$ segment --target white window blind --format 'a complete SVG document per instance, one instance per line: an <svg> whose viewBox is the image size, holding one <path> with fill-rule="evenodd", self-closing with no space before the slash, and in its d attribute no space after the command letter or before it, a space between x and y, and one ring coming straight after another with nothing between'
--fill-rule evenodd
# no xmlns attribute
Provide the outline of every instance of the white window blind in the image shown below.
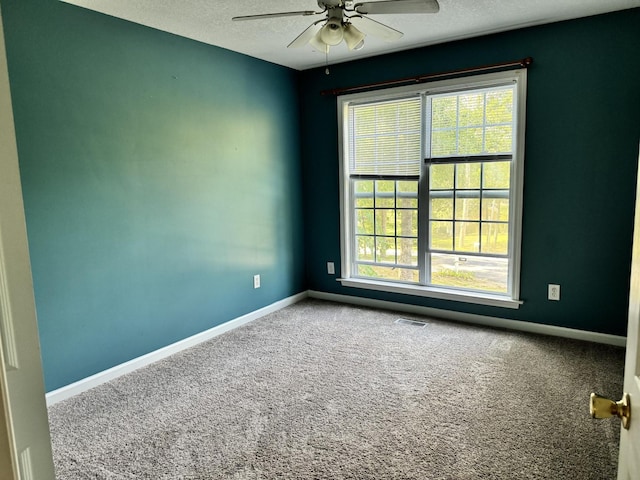
<svg viewBox="0 0 640 480"><path fill-rule="evenodd" d="M366 104L352 105L348 107L349 151L349 174L354 175L409 176L420 175L421 157L421 108L422 102L420 96L404 99Z"/></svg>

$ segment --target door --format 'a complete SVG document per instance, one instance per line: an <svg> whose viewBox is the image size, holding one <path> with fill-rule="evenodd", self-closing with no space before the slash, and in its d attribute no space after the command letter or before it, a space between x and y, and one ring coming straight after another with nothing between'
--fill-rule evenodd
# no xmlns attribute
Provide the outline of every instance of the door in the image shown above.
<svg viewBox="0 0 640 480"><path fill-rule="evenodd" d="M631 276L631 281L629 305L629 319L627 337L627 344L625 368L624 391L629 394L632 414L628 429L622 428L621 432L618 480L625 480L640 479L640 351L638 347L640 340L640 209L640 175L638 175L638 185L636 193L636 198Z"/></svg>
<svg viewBox="0 0 640 480"><path fill-rule="evenodd" d="M0 410L0 480L54 480L54 474L37 327L19 171L8 76L2 17L0 11Z"/></svg>

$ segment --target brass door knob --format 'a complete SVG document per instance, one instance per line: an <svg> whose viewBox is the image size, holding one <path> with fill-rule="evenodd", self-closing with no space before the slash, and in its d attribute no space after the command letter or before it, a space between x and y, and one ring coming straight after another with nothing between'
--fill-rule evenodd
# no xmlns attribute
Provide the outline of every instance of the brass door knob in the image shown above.
<svg viewBox="0 0 640 480"><path fill-rule="evenodd" d="M621 418L623 428L628 429L631 418L631 412L630 397L628 393L625 393L620 401L616 402L591 392L590 399L590 413L592 418L600 419L615 416Z"/></svg>

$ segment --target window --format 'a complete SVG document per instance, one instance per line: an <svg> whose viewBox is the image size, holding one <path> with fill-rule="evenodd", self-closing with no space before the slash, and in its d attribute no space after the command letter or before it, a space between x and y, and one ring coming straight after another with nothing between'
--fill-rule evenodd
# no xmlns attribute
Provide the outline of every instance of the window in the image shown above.
<svg viewBox="0 0 640 480"><path fill-rule="evenodd" d="M352 286L516 308L519 304L519 279L525 85L527 71L521 70L367 93L343 96L338 99L341 144L342 284Z"/></svg>

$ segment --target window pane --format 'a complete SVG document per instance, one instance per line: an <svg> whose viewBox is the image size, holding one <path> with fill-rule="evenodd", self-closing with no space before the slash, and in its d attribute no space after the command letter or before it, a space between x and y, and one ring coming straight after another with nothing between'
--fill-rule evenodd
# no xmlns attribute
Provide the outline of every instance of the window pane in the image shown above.
<svg viewBox="0 0 640 480"><path fill-rule="evenodd" d="M430 255L432 266L432 271L430 283L434 285L454 287L499 293L504 293L508 291L507 285L508 279L508 260L503 258L495 258L479 257L471 255L455 255L434 253Z"/></svg>
<svg viewBox="0 0 640 480"><path fill-rule="evenodd" d="M447 250L453 250L453 222L437 221L430 221L430 249Z"/></svg>
<svg viewBox="0 0 640 480"><path fill-rule="evenodd" d="M433 130L431 137L431 153L432 157L452 156L456 154L457 150L457 137L456 130Z"/></svg>
<svg viewBox="0 0 640 480"><path fill-rule="evenodd" d="M430 189L454 189L454 164L446 164L444 165L431 165L429 174L430 176Z"/></svg>
<svg viewBox="0 0 640 480"><path fill-rule="evenodd" d="M480 220L480 198L456 198L455 207L456 205L455 216L456 220ZM479 192L477 192L477 193L479 197Z"/></svg>
<svg viewBox="0 0 640 480"><path fill-rule="evenodd" d="M417 237L417 210L396 210L397 222L397 235L402 236L406 236Z"/></svg>
<svg viewBox="0 0 640 480"><path fill-rule="evenodd" d="M484 163L483 170L483 188L487 189L492 188L508 189L510 186L510 172L511 162L507 161L505 162L490 162Z"/></svg>
<svg viewBox="0 0 640 480"><path fill-rule="evenodd" d="M419 274L417 270L402 268L377 266L365 265L357 265L357 275L363 277L375 278L383 280L387 280L416 283L419 281Z"/></svg>
<svg viewBox="0 0 640 480"><path fill-rule="evenodd" d="M389 209L381 209L375 211L375 231L376 235L396 236L395 225L395 210Z"/></svg>
<svg viewBox="0 0 640 480"><path fill-rule="evenodd" d="M446 97L437 97L432 100L432 129L452 128L456 128L457 124L457 98L454 96L450 96Z"/></svg>
<svg viewBox="0 0 640 480"><path fill-rule="evenodd" d="M373 181L354 181L355 203L356 207L373 207Z"/></svg>
<svg viewBox="0 0 640 480"><path fill-rule="evenodd" d="M480 231L478 222L455 222L455 227L456 231L455 238L455 250L462 252L478 252L480 247L480 239L479 235Z"/></svg>
<svg viewBox="0 0 640 480"><path fill-rule="evenodd" d="M486 124L511 123L513 120L513 90L509 88L487 92L486 97Z"/></svg>
<svg viewBox="0 0 640 480"><path fill-rule="evenodd" d="M482 224L482 252L485 253L502 254L504 255L508 254L508 225L503 223L493 223L487 222Z"/></svg>
<svg viewBox="0 0 640 480"><path fill-rule="evenodd" d="M395 182L391 180L388 181L375 181L375 187L376 191L375 204L376 207L386 207L395 208Z"/></svg>
<svg viewBox="0 0 640 480"><path fill-rule="evenodd" d="M459 131L458 150L458 155L466 155L483 154L483 128L466 128Z"/></svg>
<svg viewBox="0 0 640 480"><path fill-rule="evenodd" d="M431 139L430 153L432 157L442 157L460 155L475 155L491 153L507 153L512 151L514 122L513 107L514 88L510 86L493 89L482 89L467 93L449 94L432 98Z"/></svg>
<svg viewBox="0 0 640 480"><path fill-rule="evenodd" d="M460 127L471 126L481 126L484 122L484 93L472 93L470 94L463 94L459 95L459 114L458 123Z"/></svg>
<svg viewBox="0 0 640 480"><path fill-rule="evenodd" d="M398 250L398 255L397 264L417 266L418 262L418 244L417 239L403 238L397 238Z"/></svg>
<svg viewBox="0 0 640 480"><path fill-rule="evenodd" d="M488 153L507 153L512 151L512 125L507 125L505 126L501 126L487 127L485 131L485 151Z"/></svg>
<svg viewBox="0 0 640 480"><path fill-rule="evenodd" d="M430 283L434 285L457 287L467 287L474 284L475 276L473 270L467 264L468 258L464 256L446 254L434 253L430 255L431 261L431 278Z"/></svg>
<svg viewBox="0 0 640 480"><path fill-rule="evenodd" d="M396 263L395 254L395 238L381 237L376 237L376 261L382 263Z"/></svg>
<svg viewBox="0 0 640 480"><path fill-rule="evenodd" d="M356 238L356 259L360 261L375 261L374 250L374 237L358 236Z"/></svg>
<svg viewBox="0 0 640 480"><path fill-rule="evenodd" d="M495 194L500 192L485 192L483 196L482 209L482 221L509 221L509 198L495 198ZM506 195L509 192L505 192Z"/></svg>
<svg viewBox="0 0 640 480"><path fill-rule="evenodd" d="M400 208L414 208L414 209L418 207L418 199L416 198L409 197L410 194L402 192L397 192L398 197L397 200L397 207Z"/></svg>
<svg viewBox="0 0 640 480"><path fill-rule="evenodd" d="M418 192L418 181L398 181L396 183L397 207L404 208L418 208L418 202L417 198Z"/></svg>
<svg viewBox="0 0 640 480"><path fill-rule="evenodd" d="M395 208L395 199L393 193L385 192L376 193L375 203L375 207L378 208L388 207L389 208Z"/></svg>
<svg viewBox="0 0 640 480"><path fill-rule="evenodd" d="M373 235L374 233L373 210L367 209L356 209L356 234L366 234Z"/></svg>
<svg viewBox="0 0 640 480"><path fill-rule="evenodd" d="M453 198L435 198L431 197L431 208L430 217L433 219L442 219L449 220L453 219ZM451 196L454 194L451 192Z"/></svg>
<svg viewBox="0 0 640 480"><path fill-rule="evenodd" d="M456 165L456 188L461 189L479 189L480 185L481 163L464 163L462 164Z"/></svg>

